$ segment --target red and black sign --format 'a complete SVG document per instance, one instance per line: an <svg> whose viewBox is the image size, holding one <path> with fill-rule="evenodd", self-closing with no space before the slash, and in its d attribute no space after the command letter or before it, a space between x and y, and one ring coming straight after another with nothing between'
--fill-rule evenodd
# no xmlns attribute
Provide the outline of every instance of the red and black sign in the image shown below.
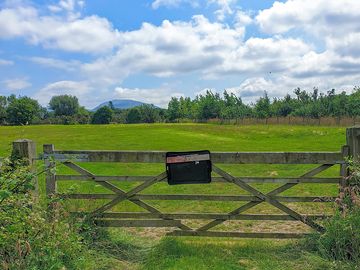
<svg viewBox="0 0 360 270"><path fill-rule="evenodd" d="M211 173L212 169L211 162L210 153L207 149L202 151L178 152L168 152L166 155L166 166L168 182L169 185L184 184L188 184L211 183Z"/></svg>

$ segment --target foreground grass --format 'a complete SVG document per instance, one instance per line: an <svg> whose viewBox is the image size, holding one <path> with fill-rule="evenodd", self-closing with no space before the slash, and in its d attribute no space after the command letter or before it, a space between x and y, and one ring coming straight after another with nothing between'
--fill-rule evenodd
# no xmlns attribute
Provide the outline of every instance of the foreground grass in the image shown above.
<svg viewBox="0 0 360 270"><path fill-rule="evenodd" d="M183 150L208 149L212 151L338 151L345 142L345 129L332 127L280 126L240 126L201 124L166 124L142 125L116 125L94 126L90 125L70 126L46 126L0 127L0 156L6 156L10 151L12 141L21 138L31 139L37 142L39 154L43 143L53 143L57 149L70 150L80 149L105 150L166 150L170 151ZM243 240L196 238L166 238L159 241L158 234L140 229L129 233L122 230L109 230L112 236L94 249L94 254L100 263L94 264L90 261L87 269L347 269L347 265L335 265L299 248L296 241ZM241 176L298 176L315 166L309 165L294 165L290 166L276 165L232 165L222 167L234 175ZM106 175L155 175L164 170L164 164L119 164L87 163L81 165L95 173ZM181 194L246 194L241 190L231 185L219 184L170 187L160 182L143 193ZM150 202L162 211L169 212L228 212L241 205L241 203L211 202L156 202ZM291 189L282 195L291 196L336 195L338 187L334 185L307 185L303 184ZM108 191L93 183L67 183L59 183L60 192L72 188L73 192L90 193L103 193ZM230 226L234 229L250 231L279 229L278 223L240 222ZM320 213L331 210L331 205L309 203L299 204L289 204L289 206L303 213ZM89 210L103 202L83 201L71 201L68 206L76 210ZM272 207L262 204L248 213L278 213ZM135 205L124 202L114 210L141 211ZM304 229L299 225L292 223L279 228L281 232L290 229ZM338 176L338 166L321 174L331 177ZM137 183L112 183L127 191ZM253 185L265 192L280 185ZM69 170L60 167L59 173L74 173ZM42 192L44 188L43 179L40 179Z"/></svg>

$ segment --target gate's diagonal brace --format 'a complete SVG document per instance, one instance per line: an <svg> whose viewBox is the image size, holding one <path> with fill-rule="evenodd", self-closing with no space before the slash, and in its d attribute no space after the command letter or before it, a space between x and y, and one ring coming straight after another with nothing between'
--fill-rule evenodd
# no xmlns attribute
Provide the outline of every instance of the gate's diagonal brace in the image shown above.
<svg viewBox="0 0 360 270"><path fill-rule="evenodd" d="M234 215L232 216L238 215L247 210L248 210L263 202L259 201L261 202L249 202L230 212L229 211L229 215ZM314 176L319 173L326 170L334 165L335 164L325 164L315 168L301 176L299 177L301 178ZM291 188L294 186L298 185L298 183L289 183L284 185L283 185L266 194L268 196L274 196ZM199 231L205 231L214 227L226 221L227 220L218 219L216 219L197 229ZM235 178L230 175L232 180L233 179ZM220 169L217 166L216 169ZM312 221L307 221L310 222Z"/></svg>
<svg viewBox="0 0 360 270"><path fill-rule="evenodd" d="M213 171L222 176L228 181L237 185L247 191L251 193L264 201L265 201L286 213L298 220L319 231L323 231L323 227L322 227L311 220L307 219L298 213L289 208L283 204L274 199L270 196L262 193L241 180L234 177L219 168L215 166L213 166Z"/></svg>
<svg viewBox="0 0 360 270"><path fill-rule="evenodd" d="M261 201L259 202L249 202L230 212L229 215L235 216L241 214L241 213L254 207L257 205L262 203ZM321 172L333 166L335 164L324 164L320 166L315 168L301 176L299 177L302 178L311 177L316 175ZM289 183L281 186L268 193L267 194L267 195L272 196L274 196L283 192L293 187L294 186L298 185L298 183ZM205 231L218 225L226 221L221 219L216 219L201 227L196 230L201 231Z"/></svg>
<svg viewBox="0 0 360 270"><path fill-rule="evenodd" d="M163 173L159 175L138 186L126 193L120 195L111 201L91 213L91 215L95 216L110 209L122 201L129 199L130 197L152 185L157 182L160 181L166 177L166 173Z"/></svg>
<svg viewBox="0 0 360 270"><path fill-rule="evenodd" d="M114 199L125 196L126 197L133 196L131 195L127 195L127 193L116 186L106 181L99 181L93 180L97 183L112 191L120 196ZM136 199L126 198L130 201L144 209L152 213L158 214L160 218L165 220L165 219L161 217L161 212L157 209L150 205L140 200ZM94 179L96 178L96 175L77 165L71 162L64 162L64 165L80 173L80 174L88 176ZM191 228L181 223L180 219L180 225L177 227L183 230L192 230ZM94 212L90 214L94 217ZM169 220L175 220L173 219L166 219ZM135 193L140 192L139 190ZM100 208L96 210L94 211L96 211L100 209ZM165 178L162 178L160 181ZM121 202L120 200L118 203Z"/></svg>

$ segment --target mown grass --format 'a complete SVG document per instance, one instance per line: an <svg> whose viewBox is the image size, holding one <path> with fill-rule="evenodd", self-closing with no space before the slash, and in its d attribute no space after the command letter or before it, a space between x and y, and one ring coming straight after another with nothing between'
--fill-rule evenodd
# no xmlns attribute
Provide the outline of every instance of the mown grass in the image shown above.
<svg viewBox="0 0 360 270"><path fill-rule="evenodd" d="M345 142L345 129L332 127L296 126L242 126L199 124L160 124L142 125L116 125L94 126L90 125L72 126L46 126L0 127L0 157L9 154L11 141L21 138L31 139L37 142L39 154L43 143L53 143L56 149L69 150L83 149L94 150L163 150L167 151L207 149L211 151L338 151ZM127 262L121 267L128 268L159 269L338 269L342 267L326 261L315 255L302 251L294 241L243 240L196 238L166 238L159 243L156 231L141 229L131 230L135 235L140 234L141 238L130 236L122 230L110 230L115 247L122 247L107 255ZM236 176L300 176L315 165L263 165L226 165L219 166ZM238 202L203 202L197 203L190 201L150 201L152 205L165 212L229 212L244 203ZM159 183L142 192L150 194L248 194L239 188L228 184L195 185L170 187L165 183ZM107 175L156 175L164 170L164 164L121 164L83 163L80 165L96 174ZM307 230L304 226L295 222L253 222L248 221L227 224L232 230L251 231L278 231ZM288 196L336 196L338 187L332 184L301 184L281 194ZM64 192L71 187L73 192L88 193L110 193L102 187L93 183L59 182L59 190ZM332 211L332 204L298 203L286 204L301 213L316 214ZM69 207L78 210L90 210L106 201L70 201ZM247 213L281 213L269 205L261 204ZM140 208L131 203L123 202L113 210L141 211ZM252 185L265 193L279 186L276 184ZM338 176L339 168L335 166L320 175L332 177ZM147 248L141 259L131 254L141 251L141 246L154 246L150 253ZM139 183L121 183L111 182L125 190L129 190ZM59 173L74 174L71 170L59 166ZM192 226L199 226L202 222L188 222ZM44 190L43 179L40 179L42 192ZM121 256L123 249L128 257ZM114 248L107 248L105 253Z"/></svg>

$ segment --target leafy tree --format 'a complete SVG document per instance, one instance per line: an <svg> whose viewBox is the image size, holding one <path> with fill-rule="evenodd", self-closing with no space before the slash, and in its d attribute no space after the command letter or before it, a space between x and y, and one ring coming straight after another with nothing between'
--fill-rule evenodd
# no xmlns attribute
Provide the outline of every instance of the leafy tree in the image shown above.
<svg viewBox="0 0 360 270"><path fill-rule="evenodd" d="M209 90L207 90L205 96L201 95L198 96L196 101L198 102L197 113L198 119L205 119L218 118L220 115L221 108L222 104L221 105L222 101L219 94L218 93L214 94Z"/></svg>
<svg viewBox="0 0 360 270"><path fill-rule="evenodd" d="M7 98L4 96L0 96L0 124L4 124L6 120L7 115L6 111L8 102L7 103Z"/></svg>
<svg viewBox="0 0 360 270"><path fill-rule="evenodd" d="M60 96L55 96L51 98L50 103L49 102L50 109L54 111L55 116L72 116L79 112L79 104L78 100L76 96L66 95L58 95Z"/></svg>
<svg viewBox="0 0 360 270"><path fill-rule="evenodd" d="M270 100L266 91L265 90L264 97L260 97L260 99L256 102L255 107L255 113L256 117L261 118L267 118L271 116L270 109Z"/></svg>
<svg viewBox="0 0 360 270"><path fill-rule="evenodd" d="M41 107L37 101L32 99L28 97L24 97L16 98L16 96L14 100L14 98L9 99L10 101L6 111L7 115L7 120L10 124L19 125L24 125L31 124L35 118L40 116Z"/></svg>
<svg viewBox="0 0 360 270"><path fill-rule="evenodd" d="M140 111L138 107L134 107L129 110L126 116L126 123L132 124L133 123L140 123L141 121L141 115Z"/></svg>
<svg viewBox="0 0 360 270"><path fill-rule="evenodd" d="M113 111L107 106L103 106L96 111L92 117L91 122L94 124L109 124L111 121L113 115Z"/></svg>
<svg viewBox="0 0 360 270"><path fill-rule="evenodd" d="M76 122L80 124L88 124L90 120L90 115L89 111L85 108L86 107L80 106L78 112L75 116L76 118Z"/></svg>
<svg viewBox="0 0 360 270"><path fill-rule="evenodd" d="M138 107L140 114L142 123L152 123L160 121L159 110L153 105L144 104Z"/></svg>
<svg viewBox="0 0 360 270"><path fill-rule="evenodd" d="M168 105L167 115L169 120L172 121L173 121L180 118L180 103L177 97L172 97Z"/></svg>
<svg viewBox="0 0 360 270"><path fill-rule="evenodd" d="M360 116L360 87L355 87L354 90L354 92L350 95L348 100L349 104L347 107L349 116L355 117L356 116Z"/></svg>

